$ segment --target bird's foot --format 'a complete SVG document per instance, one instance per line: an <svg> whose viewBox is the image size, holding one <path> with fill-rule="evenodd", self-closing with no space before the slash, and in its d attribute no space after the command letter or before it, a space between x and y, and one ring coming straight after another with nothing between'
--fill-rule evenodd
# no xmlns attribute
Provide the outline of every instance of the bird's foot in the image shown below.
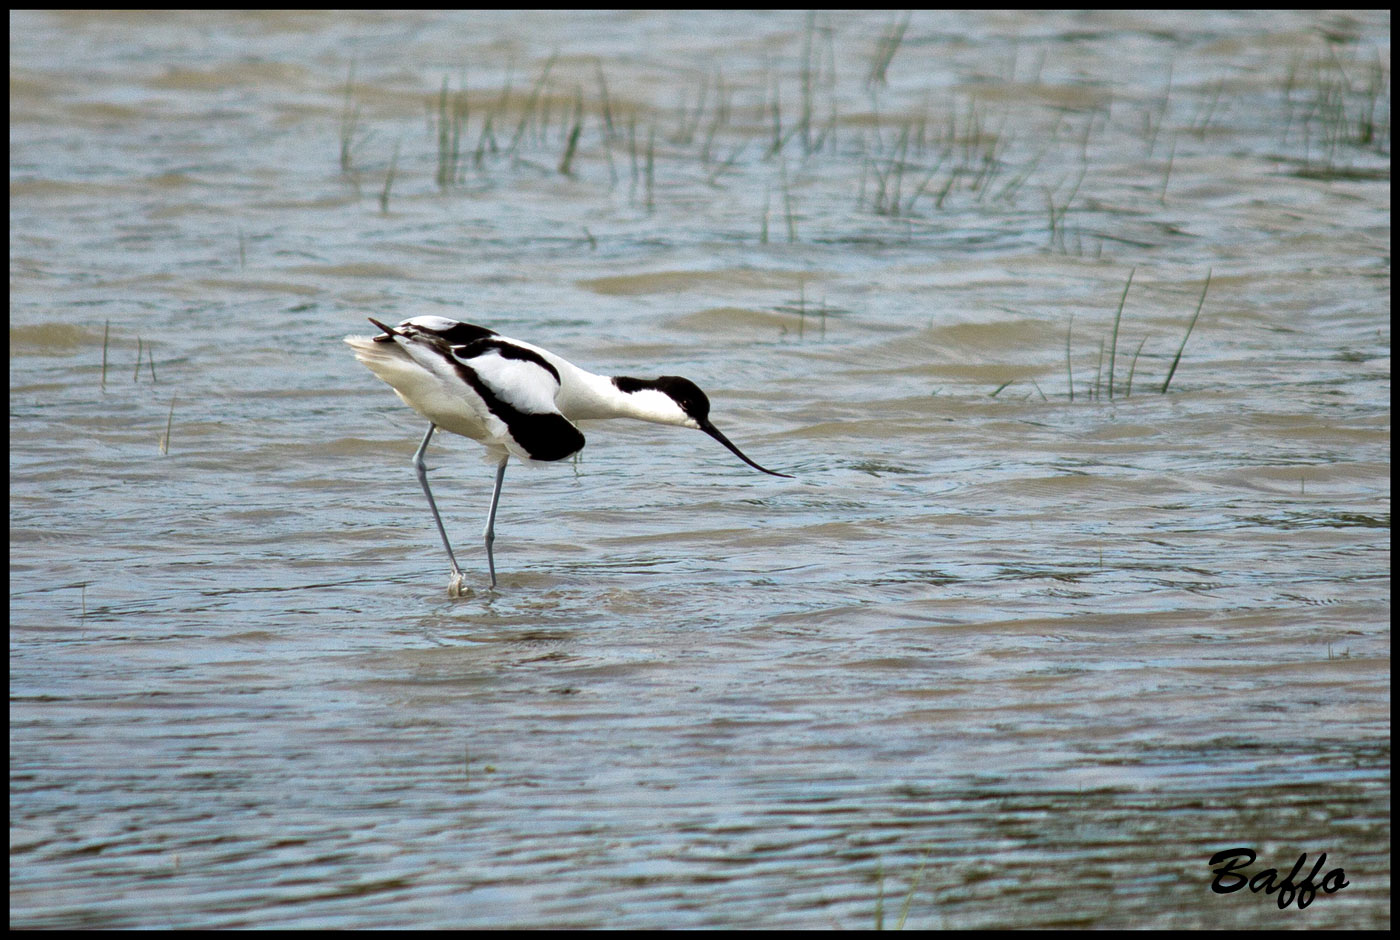
<svg viewBox="0 0 1400 940"><path fill-rule="evenodd" d="M448 593L450 597L455 598L469 595L471 593L465 583L465 577L461 571L454 571L450 577Z"/></svg>

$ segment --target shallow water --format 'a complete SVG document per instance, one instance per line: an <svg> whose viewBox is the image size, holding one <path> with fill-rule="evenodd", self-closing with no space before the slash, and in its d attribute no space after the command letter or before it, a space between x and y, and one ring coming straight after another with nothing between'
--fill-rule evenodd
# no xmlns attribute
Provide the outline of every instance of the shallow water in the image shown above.
<svg viewBox="0 0 1400 940"><path fill-rule="evenodd" d="M894 926L935 927L1389 925L1390 307L1389 14L939 14L826 14L669 13L11 14L11 924L31 927ZM757 461L796 479L758 475L702 434L628 423L596 424L577 463L508 472L496 531L500 591L489 591L478 542L492 474L470 441L439 438L430 452L435 493L475 591L449 600L445 559L408 462L425 425L352 358L340 337L422 312L458 316L546 346L598 372L688 375L710 393L717 425ZM1264 895L1211 893L1210 855L1240 845L1286 873L1302 851L1345 869L1349 886L1299 911Z"/></svg>

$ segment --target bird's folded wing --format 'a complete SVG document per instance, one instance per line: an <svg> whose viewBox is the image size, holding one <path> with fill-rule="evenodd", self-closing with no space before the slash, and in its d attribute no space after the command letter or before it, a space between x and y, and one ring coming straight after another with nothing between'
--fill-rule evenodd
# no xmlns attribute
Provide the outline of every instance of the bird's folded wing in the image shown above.
<svg viewBox="0 0 1400 940"><path fill-rule="evenodd" d="M500 420L517 447L510 450L518 456L545 461L559 460L572 455L584 446L585 437L557 408L555 397L560 387L558 372L542 357L530 350L487 340L454 349L453 355L494 418Z"/></svg>
<svg viewBox="0 0 1400 940"><path fill-rule="evenodd" d="M482 343L474 343L468 346L454 349L455 358L470 369L492 395L519 412L532 415L560 413L554 401L561 384L557 372L539 357L522 357L515 347L503 349Z"/></svg>

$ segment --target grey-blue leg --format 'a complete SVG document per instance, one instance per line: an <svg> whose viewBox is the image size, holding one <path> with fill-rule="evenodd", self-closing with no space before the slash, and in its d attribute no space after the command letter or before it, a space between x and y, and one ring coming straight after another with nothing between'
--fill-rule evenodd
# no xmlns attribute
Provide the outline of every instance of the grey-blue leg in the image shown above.
<svg viewBox="0 0 1400 940"><path fill-rule="evenodd" d="M424 455L436 428L436 424L431 424L413 458L413 464L429 505L452 567L452 574L449 584L449 595L458 596L463 590L465 579L456 561L428 483L426 467L424 461Z"/></svg>
<svg viewBox="0 0 1400 940"><path fill-rule="evenodd" d="M490 573L492 588L497 585L492 547L494 540L494 524L506 466L509 459L507 455L498 463L492 499L484 534L484 541Z"/></svg>

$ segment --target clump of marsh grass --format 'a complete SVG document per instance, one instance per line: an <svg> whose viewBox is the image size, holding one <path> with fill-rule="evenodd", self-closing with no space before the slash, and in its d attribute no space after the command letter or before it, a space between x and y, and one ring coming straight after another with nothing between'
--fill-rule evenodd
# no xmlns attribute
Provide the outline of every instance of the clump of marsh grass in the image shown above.
<svg viewBox="0 0 1400 940"><path fill-rule="evenodd" d="M468 97L465 88L449 95L449 79L444 77L438 98L437 111L437 160L436 181L440 190L447 190L457 183L461 151L462 130L466 127L469 115Z"/></svg>
<svg viewBox="0 0 1400 940"><path fill-rule="evenodd" d="M488 146L491 156L499 152L499 146L494 133L494 125L497 114L503 112L509 99L512 83L513 73L509 66L500 94L494 104L489 108L478 137L478 142L472 161L479 170L483 165Z"/></svg>
<svg viewBox="0 0 1400 940"><path fill-rule="evenodd" d="M1310 58L1299 56L1291 62L1283 86L1286 114L1282 134L1282 144L1297 136L1303 152L1298 175L1323 180L1350 179L1389 179L1389 167L1354 167L1346 153L1347 147L1388 158L1390 133L1389 71L1379 50L1363 61L1353 52L1345 60L1334 45Z"/></svg>
<svg viewBox="0 0 1400 940"><path fill-rule="evenodd" d="M876 189L872 201L872 210L878 215L899 215L900 199L900 190L906 163L905 159L910 135L910 127L906 124L902 130L892 153L883 166L877 161L871 164L874 171Z"/></svg>
<svg viewBox="0 0 1400 940"><path fill-rule="evenodd" d="M478 90L471 102L476 125L468 125L467 89L428 88L428 153L391 160L379 200L384 213L398 174L429 163L435 145L437 189L444 192L459 184L467 160L484 176L503 152L511 169L529 168L572 178L586 178L591 155L605 159L614 191L631 156L630 202L656 212L656 172L672 184L693 180L711 187L745 187L755 203L767 192L771 204L760 227L783 226L790 244L813 235L803 196L836 181L846 172L860 211L880 216L887 231L906 240L945 229L918 225L919 215L958 211L1035 212L1051 252L1093 256L1119 237L1097 219L1119 210L1119 202L1091 192L1103 184L1086 171L1114 153L1090 147L1101 132L1121 132L1106 102L1060 101L1056 89L1020 97L964 91L944 103L932 88L910 109L908 87L890 97L888 73L914 28L910 11L886 13L874 33L860 36L834 28L827 12L802 13L782 55L752 76L705 65L664 105L645 97L668 91L628 86L625 99L599 56L578 60L556 52L522 70L507 62L503 86ZM1321 53L1299 56L1289 63L1279 106L1285 144L1304 156L1295 173L1329 179L1381 171L1375 166L1350 167L1347 146L1389 153L1389 69L1383 53L1334 44ZM1242 107L1229 84L1216 76L1197 89L1184 85L1167 61L1164 80L1138 110L1142 143L1160 175L1143 189L1141 202L1163 205L1184 169L1174 166L1177 146L1226 131ZM342 87L331 91L340 106L340 171L354 174L367 133L354 63ZM871 102L867 113L837 114L851 89L838 87L836 44L867 43L856 72L843 76L846 86L862 84ZM1045 50L1023 77L1013 48L1009 65L995 70L1002 83L1040 85ZM1097 385L1113 399L1122 395L1115 343L1106 342L1107 363ZM755 181L752 175L759 161L772 166L771 179ZM1022 120L1030 109L1046 113L1031 131ZM815 161L837 160L835 172ZM1087 382L1071 392L1083 398ZM655 152L658 134L665 153Z"/></svg>
<svg viewBox="0 0 1400 940"><path fill-rule="evenodd" d="M527 128L536 128L536 137L542 132L535 126L535 116L543 90L559 55L555 51L547 60L529 95L512 139L505 151L513 157L516 155Z"/></svg>
<svg viewBox="0 0 1400 940"><path fill-rule="evenodd" d="M1112 401L1118 388L1116 381L1116 354L1124 308L1135 272L1135 268L1130 272L1122 292L1109 335L1100 339L1096 376L1088 394L1089 400L1099 400L1106 389L1108 399ZM1212 268L1207 274L1197 305L1159 391L1159 395L1166 393L1181 361L1186 344L1201 314L1213 274ZM1075 388L1072 358L1074 317L1072 313L1066 330L1065 355L1068 397L1072 403L1075 399ZM1144 334L1134 351L1122 397L1130 397L1138 361L1149 336ZM1005 388L1008 382L993 391L993 397ZM1107 375L1105 376L1105 356L1107 354Z"/></svg>

